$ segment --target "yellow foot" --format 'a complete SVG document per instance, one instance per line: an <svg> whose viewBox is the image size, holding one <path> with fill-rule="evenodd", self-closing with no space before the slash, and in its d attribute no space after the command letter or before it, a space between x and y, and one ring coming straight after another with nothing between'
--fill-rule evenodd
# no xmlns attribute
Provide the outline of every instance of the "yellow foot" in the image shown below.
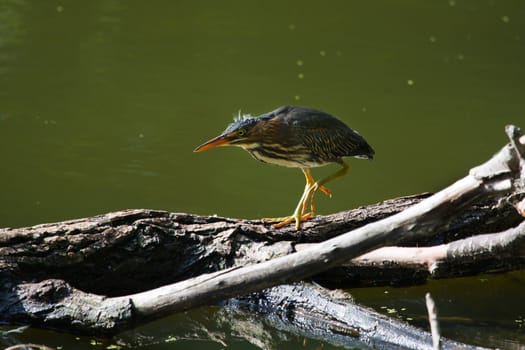
<svg viewBox="0 0 525 350"><path fill-rule="evenodd" d="M292 223L295 222L295 227L297 231L300 227L300 223L307 220L312 217L312 213L307 213L300 216L298 215L294 215L285 217L273 218L263 218L262 220L265 222L278 222L275 224L271 226L274 228L280 228Z"/></svg>

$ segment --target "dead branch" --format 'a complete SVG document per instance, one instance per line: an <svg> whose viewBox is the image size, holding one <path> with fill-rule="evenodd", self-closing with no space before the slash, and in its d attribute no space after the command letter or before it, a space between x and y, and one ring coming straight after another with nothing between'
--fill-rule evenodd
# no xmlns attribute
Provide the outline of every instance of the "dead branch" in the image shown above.
<svg viewBox="0 0 525 350"><path fill-rule="evenodd" d="M505 198L518 198L523 192L524 139L515 127L507 127L511 142L486 163L471 170L467 176L432 196L406 198L352 211L319 218L305 223L301 232L286 229L276 232L260 221L248 221L146 210L135 210L112 213L96 217L19 229L0 229L0 281L5 286L0 291L0 313L3 321L29 323L90 333L114 333L153 318L301 279L321 273L377 248L402 242L406 244L432 241L437 233L445 233L444 241L459 233L472 223L486 223L485 229L503 226L507 228L523 219L513 209L514 217L507 209L512 206L499 201ZM494 220L494 212L469 216L475 205L486 202L506 214ZM296 252L295 245L299 242L314 242L331 238ZM362 212L384 209L373 215L363 217ZM93 293L118 296L105 297Z"/></svg>
<svg viewBox="0 0 525 350"><path fill-rule="evenodd" d="M437 309L434 301L430 293L426 293L425 297L426 305L428 313L430 327L432 336L433 350L441 350L441 338L439 325L437 317Z"/></svg>
<svg viewBox="0 0 525 350"><path fill-rule="evenodd" d="M409 284L422 282L428 278L446 278L476 275L482 273L506 271L525 267L525 220L516 227L510 228L502 232L481 234L444 244L427 247L382 247L355 258L351 261L315 277L315 281L334 287L333 281L349 281L344 284L337 284L346 287L367 285L369 276L373 273L375 277L373 281L374 285L388 284L392 285ZM301 251L312 244L297 244L296 249Z"/></svg>
<svg viewBox="0 0 525 350"><path fill-rule="evenodd" d="M471 170L467 176L443 190L413 206L399 213L315 245L304 250L257 264L201 276L153 290L124 297L130 299L138 315L144 317L181 311L208 303L305 278L316 274L341 264L372 249L399 241L400 235L412 237L426 237L447 226L451 217L477 200L510 192L516 183L522 188L519 165L522 161L525 145L520 144L520 148L513 147L519 143L512 139L520 136L515 129L508 128L508 133L513 143L506 146L488 162Z"/></svg>

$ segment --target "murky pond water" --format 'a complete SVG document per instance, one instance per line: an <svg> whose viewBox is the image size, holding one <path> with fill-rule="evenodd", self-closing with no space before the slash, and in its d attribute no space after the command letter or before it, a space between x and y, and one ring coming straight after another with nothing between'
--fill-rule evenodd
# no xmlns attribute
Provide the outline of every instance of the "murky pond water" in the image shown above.
<svg viewBox="0 0 525 350"><path fill-rule="evenodd" d="M223 130L239 110L257 115L287 103L317 107L338 116L365 136L377 152L374 162L351 160L352 174L332 184L333 199L318 197L317 208L322 215L397 196L440 189L466 173L469 168L487 159L506 142L503 127L511 122L525 128L525 4L521 1L329 1L264 1L72 1L0 0L0 150L1 168L0 227L15 227L88 216L126 208L145 208L251 218L285 215L291 212L303 187L303 175L297 170L260 164L239 149L218 149L194 155L194 147ZM503 333L509 342L496 342L497 346L519 349L513 339L525 344L522 327L525 310L515 310L516 299L499 297L515 289L515 274L497 277L498 294L480 296L478 308L497 309L512 308L516 313L488 320L459 297L452 307L466 310L461 317L470 318L480 337L469 334L464 339L463 324L445 320L449 336L482 344ZM423 286L420 295L401 288L387 294L377 289L355 291L363 304L411 309L403 304L422 304ZM93 348L86 339L34 329L19 337L68 349ZM433 281L427 288L455 290L458 296L476 286L482 291L487 286L475 278L464 284L457 281ZM170 342L154 348L203 348L203 342L187 340L182 343ZM304 340L290 337L287 348L304 348ZM177 323L167 321L161 325L177 335ZM316 177L334 170L328 167L312 171ZM234 342L232 347L249 348L245 342ZM208 344L209 348L221 348L221 344ZM306 348L320 345L313 340Z"/></svg>

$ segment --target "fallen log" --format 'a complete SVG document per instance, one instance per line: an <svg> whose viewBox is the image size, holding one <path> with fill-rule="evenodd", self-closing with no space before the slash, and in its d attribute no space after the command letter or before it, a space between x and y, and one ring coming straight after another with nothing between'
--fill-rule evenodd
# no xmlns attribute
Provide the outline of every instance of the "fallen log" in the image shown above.
<svg viewBox="0 0 525 350"><path fill-rule="evenodd" d="M317 218L303 224L303 230L298 233L288 228L276 232L263 222L212 217L202 217L186 214L147 210L129 210L90 218L18 229L0 229L0 279L4 287L0 292L0 321L26 323L93 334L114 334L142 322L165 315L315 275L345 263L350 259L387 244L418 244L435 241L438 233L442 241L498 227L511 228L522 219L513 207L520 202L523 187L524 141L517 128L509 127L507 131L511 142L486 163L474 169L464 178L437 194L402 198L347 212ZM305 248L297 243L321 242ZM521 266L523 255L512 268ZM518 244L517 251L524 252L523 246Z"/></svg>
<svg viewBox="0 0 525 350"><path fill-rule="evenodd" d="M238 299L230 299L228 303L242 310L265 310L269 317L270 322L277 328L301 335L305 334L310 338L323 340L339 346L350 348L395 349L400 347L406 349L432 349L432 339L428 332L390 318L365 307L355 304L349 294L339 291L327 291L326 289L300 283L292 285L284 285L272 288ZM447 339L442 339L442 349L483 349L480 347L471 346ZM258 307L254 309L254 300L259 300ZM379 330L376 325L381 325Z"/></svg>
<svg viewBox="0 0 525 350"><path fill-rule="evenodd" d="M205 318L198 312L181 313L170 317L168 322L178 325L177 339L219 343L224 348L243 340L261 349L278 349L290 347L290 339L302 339L312 347L315 340L346 348L388 349L431 349L432 341L425 331L390 318L355 303L349 294L336 290L332 291L307 283L302 282L290 285L283 285L220 302L220 307L207 309ZM118 335L113 341L122 346L131 347L153 345L173 337L173 330L155 322ZM442 343L442 349L482 349L446 339Z"/></svg>

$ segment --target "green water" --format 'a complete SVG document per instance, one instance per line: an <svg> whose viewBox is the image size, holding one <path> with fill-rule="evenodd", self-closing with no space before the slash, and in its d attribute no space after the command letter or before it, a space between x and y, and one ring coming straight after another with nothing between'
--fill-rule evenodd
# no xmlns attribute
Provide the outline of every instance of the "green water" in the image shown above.
<svg viewBox="0 0 525 350"><path fill-rule="evenodd" d="M259 115L286 103L312 106L336 115L364 135L376 151L375 161L351 160L352 174L330 185L334 198L318 197L317 210L324 215L392 197L439 189L465 175L469 168L487 159L506 142L503 127L511 122L525 128L525 2L517 0L479 1L287 1L94 1L0 0L0 227L17 227L87 216L128 208L148 208L246 218L289 215L304 187L301 171L260 164L239 149L220 148L197 154L191 151L199 144L222 131L238 111ZM323 176L336 168L314 169L314 176Z"/></svg>

